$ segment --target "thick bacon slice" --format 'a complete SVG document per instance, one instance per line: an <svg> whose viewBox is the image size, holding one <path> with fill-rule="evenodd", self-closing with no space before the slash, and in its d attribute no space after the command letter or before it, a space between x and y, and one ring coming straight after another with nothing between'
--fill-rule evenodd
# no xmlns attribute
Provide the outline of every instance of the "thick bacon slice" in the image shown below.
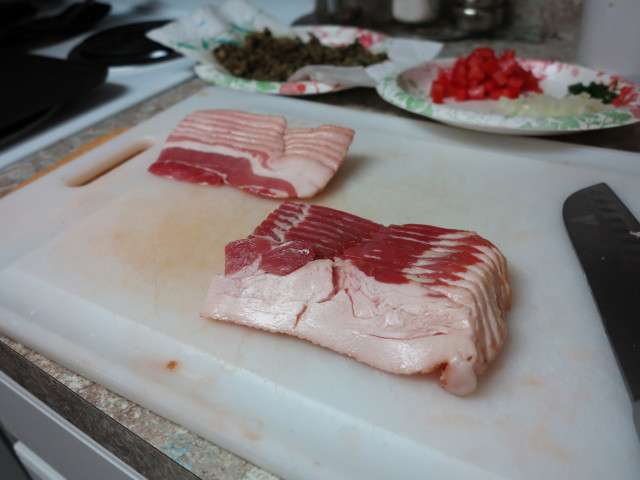
<svg viewBox="0 0 640 480"><path fill-rule="evenodd" d="M506 336L505 315L511 304L511 290L505 258L493 244L472 232L421 225L393 225L388 227L333 209L287 202L271 214L249 237L226 245L226 275L214 275L202 312L202 316L296 336L349 356L384 371L401 374L427 373L442 368L441 385L452 394L465 395L476 389L476 378L496 356Z"/></svg>
<svg viewBox="0 0 640 480"><path fill-rule="evenodd" d="M278 198L310 198L324 189L342 163L354 137L354 131L344 127L325 125L310 129L304 128L288 128L284 117L229 110L206 110L195 112L185 117L169 136L158 159L150 166L149 171L157 175L198 184L216 185L222 183L259 195Z"/></svg>

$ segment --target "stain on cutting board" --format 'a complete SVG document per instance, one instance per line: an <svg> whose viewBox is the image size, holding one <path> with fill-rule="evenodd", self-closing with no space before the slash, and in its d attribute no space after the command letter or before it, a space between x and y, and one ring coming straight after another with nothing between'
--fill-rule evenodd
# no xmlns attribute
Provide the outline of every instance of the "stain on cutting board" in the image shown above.
<svg viewBox="0 0 640 480"><path fill-rule="evenodd" d="M175 313L175 318L198 313L213 273L224 271L224 247L229 241L246 236L264 216L277 206L277 202L252 196L228 187L203 187L149 176L134 189L110 202L42 247L37 256L51 268L40 268L39 275L47 277L55 284L124 315L131 315L136 303L135 298L154 298L152 304L156 311L169 309ZM110 302L111 294L123 293L132 299L121 308ZM66 263L72 268L59 268Z"/></svg>

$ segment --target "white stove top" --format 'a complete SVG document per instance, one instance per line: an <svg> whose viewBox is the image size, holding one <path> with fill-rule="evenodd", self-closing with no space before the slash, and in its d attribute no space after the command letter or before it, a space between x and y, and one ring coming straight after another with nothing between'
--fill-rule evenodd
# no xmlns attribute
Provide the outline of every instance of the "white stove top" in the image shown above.
<svg viewBox="0 0 640 480"><path fill-rule="evenodd" d="M87 127L105 119L192 78L194 62L184 57L149 65L110 68L106 83L85 95L82 100L55 110L15 143L10 144L0 150L0 168L33 154L60 140L68 137ZM200 0L146 1L101 0L111 5L111 12L98 26L97 31L121 25L153 20L184 18L199 6L207 4L216 5L225 1ZM291 23L296 19L314 10L314 0L246 0L250 3L286 23ZM89 32L58 44L32 52L38 55L65 59L72 48L94 32Z"/></svg>

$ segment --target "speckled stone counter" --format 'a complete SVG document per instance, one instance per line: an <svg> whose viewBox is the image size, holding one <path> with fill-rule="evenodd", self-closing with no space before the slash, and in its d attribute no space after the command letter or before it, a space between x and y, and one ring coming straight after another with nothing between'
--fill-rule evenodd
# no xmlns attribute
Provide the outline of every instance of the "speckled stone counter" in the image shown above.
<svg viewBox="0 0 640 480"><path fill-rule="evenodd" d="M273 475L216 446L181 427L125 399L57 364L7 337L0 335L0 368L7 374L53 409L146 477L150 479L274 480ZM26 180L84 145L117 129L139 123L207 86L203 81L196 78L57 143L33 155L0 170L0 198ZM636 152L640 152L640 124L595 132L581 133L548 138L557 141ZM300 100L333 104L351 108L357 108L414 118L427 122L432 121L393 107L378 97L372 89L355 89L326 95L305 98ZM518 44L498 41L488 42L497 49L515 48L521 56L569 61L574 58L575 49L571 41L557 39L538 44ZM468 53L472 44L468 42L446 44L441 56L453 56Z"/></svg>

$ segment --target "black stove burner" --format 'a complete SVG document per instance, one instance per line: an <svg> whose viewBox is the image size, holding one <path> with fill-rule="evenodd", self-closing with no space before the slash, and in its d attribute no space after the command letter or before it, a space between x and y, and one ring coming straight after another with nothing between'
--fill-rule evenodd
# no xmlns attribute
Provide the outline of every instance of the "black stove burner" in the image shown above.
<svg viewBox="0 0 640 480"><path fill-rule="evenodd" d="M0 77L0 92L10 92L2 97L0 112L0 149L21 138L49 118L52 113L61 107L74 104L76 99L92 92L103 84L107 78L108 68L102 65L21 53L0 53L0 64L6 69ZM41 81L46 77L46 82Z"/></svg>
<svg viewBox="0 0 640 480"><path fill-rule="evenodd" d="M35 49L52 45L90 31L102 20L107 16L111 9L109 4L90 1L74 2L60 12L52 15L51 11L56 9L60 3L69 3L54 1L6 1L0 0L0 49L9 52L28 52Z"/></svg>
<svg viewBox="0 0 640 480"><path fill-rule="evenodd" d="M94 62L107 66L141 65L165 61L179 57L178 53L145 37L146 32L162 26L171 20L161 20L156 21L143 22L124 25L104 30L88 37L70 52L68 58L74 60L82 60Z"/></svg>

